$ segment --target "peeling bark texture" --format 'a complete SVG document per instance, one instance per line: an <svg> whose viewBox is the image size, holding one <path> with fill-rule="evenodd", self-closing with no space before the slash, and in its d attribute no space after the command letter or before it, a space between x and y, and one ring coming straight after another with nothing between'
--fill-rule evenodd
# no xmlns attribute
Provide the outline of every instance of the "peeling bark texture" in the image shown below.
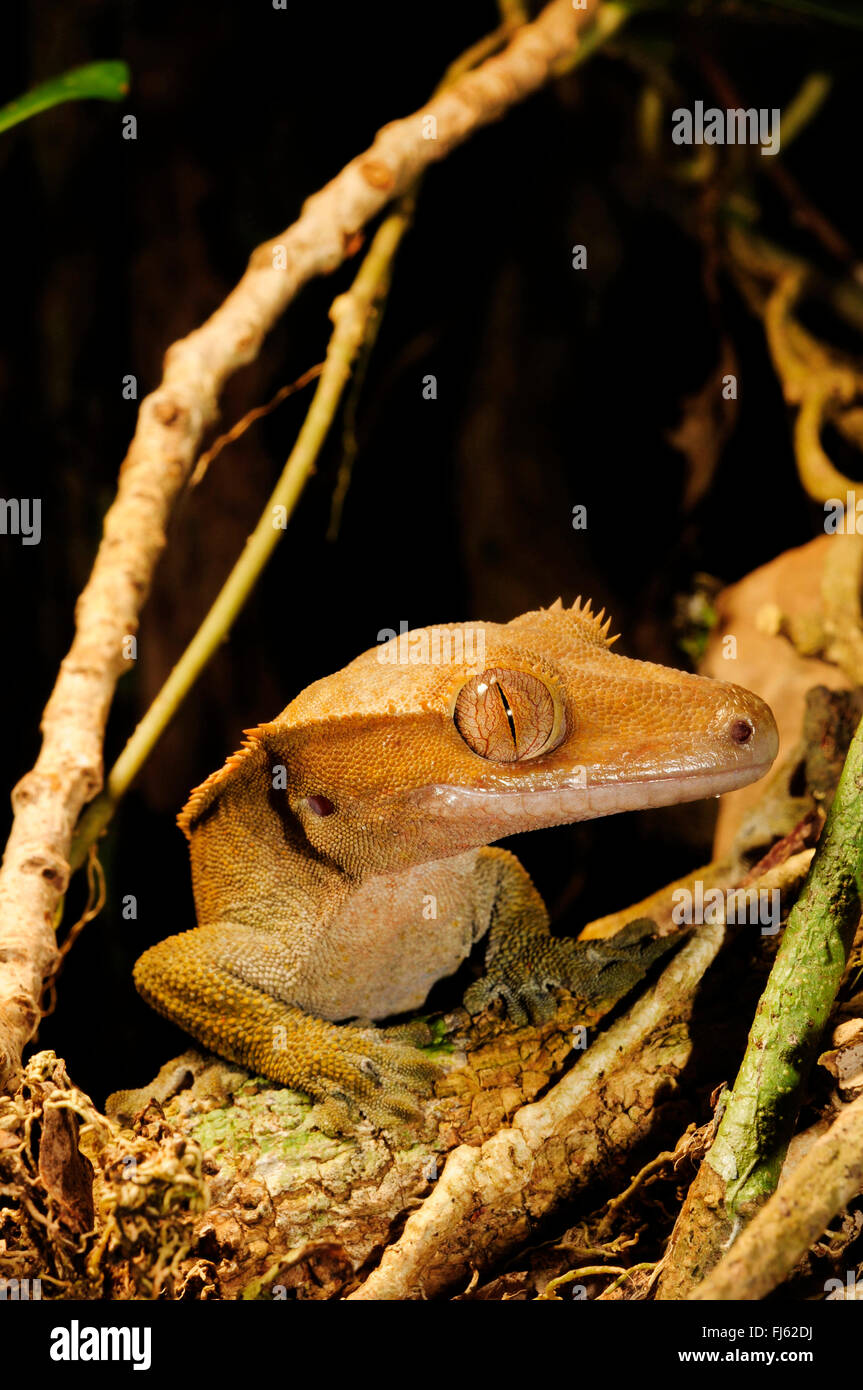
<svg viewBox="0 0 863 1390"><path fill-rule="evenodd" d="M693 937L650 989L541 1100L518 1111L509 1127L503 1128L479 1147L461 1145L449 1156L440 1181L418 1212L409 1217L401 1238L387 1248L379 1266L350 1297L365 1300L400 1300L432 1297L471 1277L527 1239L539 1220L579 1189L612 1169L650 1132L654 1108L673 1088L689 1058L691 1046L686 1024L694 991L722 945L724 926L710 925Z"/></svg>
<svg viewBox="0 0 863 1390"><path fill-rule="evenodd" d="M863 1191L863 1096L843 1110L826 1133L815 1142L715 1268L690 1296L695 1301L762 1299L778 1286L819 1238L836 1215Z"/></svg>
<svg viewBox="0 0 863 1390"><path fill-rule="evenodd" d="M176 1281L186 1297L192 1266L214 1297L336 1298L356 1290L361 1298L420 1297L454 1289L533 1232L543 1216L589 1183L627 1177L628 1155L662 1121L673 1133L681 1124L684 1106L676 1084L692 1050L685 1021L695 987L719 947L723 929L710 927L689 943L636 1008L591 1042L601 1012L586 1012L570 997L561 997L555 1017L544 1025L515 1028L491 1009L472 1022L460 1009L446 1020L450 1032L468 1051L449 1051L449 1069L438 1084L425 1131L383 1135L364 1122L348 1137L331 1137L316 1127L317 1109L309 1098L193 1050L168 1064L140 1096L155 1098L135 1120L134 1135L158 1118L175 1140L202 1156L209 1195ZM383 1292L360 1285L408 1220L411 1260L386 1264ZM437 1235L415 1252L415 1207L426 1232L430 1222ZM590 1049L561 1082L560 1073L590 1042ZM441 1225L436 1214L443 1205L450 1225ZM390 1292L403 1279L406 1293Z"/></svg>
<svg viewBox="0 0 863 1390"><path fill-rule="evenodd" d="M555 1080L574 1051L585 1047L599 1015L582 1011L572 999L562 999L554 1018L544 1025L515 1028L491 1010L469 1024L462 1010L449 1017L452 1029L468 1027L467 1054L451 1051L448 1070L438 1084L425 1132L383 1135L364 1122L350 1137L331 1137L316 1127L318 1109L308 1097L193 1050L165 1065L153 1083L141 1090L141 1106L151 1095L171 1133L203 1154L208 1183L208 1208L198 1224L192 1255L207 1261L221 1297L269 1296L273 1288L290 1287L299 1298L334 1298L353 1287L389 1243L410 1211L432 1192L448 1153L461 1144L479 1146Z"/></svg>
<svg viewBox="0 0 863 1390"><path fill-rule="evenodd" d="M717 1250L731 1239L733 1227L725 1208L725 1184L712 1167L703 1161L694 1180L690 1186L667 1248L655 1294L656 1301L676 1301L687 1298L695 1286L699 1284L716 1264Z"/></svg>
<svg viewBox="0 0 863 1390"><path fill-rule="evenodd" d="M672 1236L657 1295L661 1299L685 1297L719 1264L730 1241L774 1195L804 1096L804 1089L849 959L860 920L863 861L861 853L861 791L863 787L863 725L853 736L825 827L801 891L789 915L773 968L758 1006L741 1067L727 1100L715 1139L688 1194ZM824 712L855 699L833 695L824 701ZM838 749L825 744L827 767ZM781 1263L782 1241L773 1255ZM834 726L841 742L841 721Z"/></svg>
<svg viewBox="0 0 863 1390"><path fill-rule="evenodd" d="M120 473L117 497L105 517L103 537L88 583L77 601L75 635L42 718L43 743L35 767L20 781L13 794L14 821L0 873L0 1083L7 1085L19 1072L22 1049L37 1031L41 985L56 964L53 918L69 879L68 856L73 830L81 810L103 785L102 740L115 685L124 667L122 640L135 631L156 562L163 548L169 514L193 467L204 431L217 419L219 395L230 375L257 355L264 337L300 289L313 276L334 271L354 248L359 230L430 165L543 85L578 44L579 31L593 20L597 0L575 10L569 0L554 0L535 21L518 30L505 50L468 73L412 115L384 126L372 144L304 205L299 219L280 236L256 249L241 280L209 320L166 352L162 384L141 403L136 432ZM432 115L436 122L436 139L424 138L424 121Z"/></svg>

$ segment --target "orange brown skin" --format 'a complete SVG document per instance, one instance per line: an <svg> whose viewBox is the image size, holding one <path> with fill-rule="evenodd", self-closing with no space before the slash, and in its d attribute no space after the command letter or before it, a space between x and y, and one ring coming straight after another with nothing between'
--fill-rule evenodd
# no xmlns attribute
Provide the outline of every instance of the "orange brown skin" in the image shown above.
<svg viewBox="0 0 863 1390"><path fill-rule="evenodd" d="M597 948L551 937L545 905L516 857L488 843L519 831L716 794L762 777L776 756L777 736L771 712L759 698L736 686L617 656L589 604L564 609L559 603L504 624L468 624L412 632L401 645L373 649L299 695L276 719L249 732L243 748L193 793L179 821L190 842L198 927L152 947L137 962L134 980L145 999L217 1053L325 1101L324 1124L344 1130L362 1114L384 1127L417 1115L416 1095L429 1088L434 1068L398 1034L340 1020L383 1018L420 1007L434 981L456 970L475 942L489 931L485 975L464 997L473 1013L500 996L516 1021L548 1017L556 985L590 999L614 963ZM459 644L471 655L470 637L485 644L481 662L467 663ZM442 660L431 659L433 632L448 634Z"/></svg>

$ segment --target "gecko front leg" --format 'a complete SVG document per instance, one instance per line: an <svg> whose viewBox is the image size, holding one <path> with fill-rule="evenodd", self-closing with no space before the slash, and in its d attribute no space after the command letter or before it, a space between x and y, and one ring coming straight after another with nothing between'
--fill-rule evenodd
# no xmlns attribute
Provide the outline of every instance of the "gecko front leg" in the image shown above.
<svg viewBox="0 0 863 1390"><path fill-rule="evenodd" d="M464 1003L470 1014L477 1014L499 997L516 1025L546 1022L555 1010L554 990L561 987L586 1002L622 997L641 979L651 964L668 950L679 938L656 938L654 924L648 919L636 920L610 940L580 942L552 937L546 905L517 858L506 850L487 847L476 857L479 892L489 905L489 937L486 952L486 973L465 992Z"/></svg>
<svg viewBox="0 0 863 1390"><path fill-rule="evenodd" d="M134 975L138 991L159 1012L174 1021L219 1055L279 1082L304 1091L324 1104L316 1119L323 1130L350 1131L361 1114L383 1129L423 1121L419 1099L430 1094L439 1068L413 1046L374 1028L334 1024L308 1013L260 987L262 979L273 989L290 963L277 932L232 925L202 927L169 938L145 952L136 965ZM254 983L243 977L243 962L253 962Z"/></svg>

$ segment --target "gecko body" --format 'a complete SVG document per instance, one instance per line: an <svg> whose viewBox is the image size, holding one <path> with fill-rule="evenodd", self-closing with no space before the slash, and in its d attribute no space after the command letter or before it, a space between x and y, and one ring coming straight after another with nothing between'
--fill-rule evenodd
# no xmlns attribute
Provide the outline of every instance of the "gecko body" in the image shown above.
<svg viewBox="0 0 863 1390"><path fill-rule="evenodd" d="M445 629L472 661L390 661L378 647L306 689L276 718L249 731L241 750L193 792L178 821L189 840L198 926L151 947L135 965L135 983L145 999L215 1052L323 1100L333 1127L349 1127L361 1113L383 1126L416 1115L416 1095L428 1088L433 1072L416 1048L370 1023L419 1008L434 982L455 971L481 937L488 935L484 975L464 996L472 1013L499 997L516 1021L548 1017L555 986L590 995L590 960L579 943L552 937L543 900L514 854L490 845L514 833L719 794L762 777L776 756L777 734L770 710L758 697L734 685L623 657L610 651L609 624L579 600L568 609L559 602L505 623L455 624Z"/></svg>

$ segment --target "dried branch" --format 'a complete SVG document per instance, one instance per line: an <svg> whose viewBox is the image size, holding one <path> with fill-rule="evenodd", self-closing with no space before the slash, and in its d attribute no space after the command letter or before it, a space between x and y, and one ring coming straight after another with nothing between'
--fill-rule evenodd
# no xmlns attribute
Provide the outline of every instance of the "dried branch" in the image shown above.
<svg viewBox="0 0 863 1390"><path fill-rule="evenodd" d="M727 248L731 266L753 310L763 318L768 347L787 402L798 409L794 427L794 449L800 480L808 495L822 504L836 497L844 502L846 493L854 488L855 482L837 469L824 449L820 436L825 425L832 424L853 444L863 449L863 432L854 403L863 386L863 375L857 363L838 350L820 343L794 314L805 290L816 283L810 267L738 224L729 226ZM834 307L859 326L859 293L852 294L846 289L842 296L835 290L832 296Z"/></svg>

